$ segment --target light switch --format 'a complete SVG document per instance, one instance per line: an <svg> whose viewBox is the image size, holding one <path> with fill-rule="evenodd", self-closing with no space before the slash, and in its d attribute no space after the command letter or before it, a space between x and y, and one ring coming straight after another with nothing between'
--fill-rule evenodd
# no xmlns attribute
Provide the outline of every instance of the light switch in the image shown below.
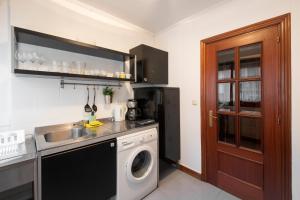
<svg viewBox="0 0 300 200"><path fill-rule="evenodd" d="M196 100L192 100L192 105L197 106L198 105L198 101Z"/></svg>

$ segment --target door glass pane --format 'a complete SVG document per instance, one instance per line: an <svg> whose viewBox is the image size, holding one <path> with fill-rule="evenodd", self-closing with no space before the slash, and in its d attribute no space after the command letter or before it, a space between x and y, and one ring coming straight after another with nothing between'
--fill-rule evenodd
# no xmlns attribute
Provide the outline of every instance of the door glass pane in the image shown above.
<svg viewBox="0 0 300 200"><path fill-rule="evenodd" d="M246 82L240 82L240 111L249 112L253 114L259 114L261 110L261 82L259 81L248 81Z"/></svg>
<svg viewBox="0 0 300 200"><path fill-rule="evenodd" d="M227 112L231 111L235 111L235 83L219 83L218 86L218 110L221 111L227 111Z"/></svg>
<svg viewBox="0 0 300 200"><path fill-rule="evenodd" d="M234 49L230 49L228 50L220 51L217 53L218 65L218 80L231 79L233 79L235 76L235 71L234 54Z"/></svg>
<svg viewBox="0 0 300 200"><path fill-rule="evenodd" d="M261 145L262 125L262 119L260 118L240 117L240 146L256 150L261 150Z"/></svg>
<svg viewBox="0 0 300 200"><path fill-rule="evenodd" d="M255 44L242 47L239 49L240 63L240 77L243 78L256 77L260 77L261 75L261 44L259 43L257 44Z"/></svg>
<svg viewBox="0 0 300 200"><path fill-rule="evenodd" d="M219 141L225 142L226 143L235 144L235 133L236 123L235 116L224 115L220 115L219 113L218 118L218 136Z"/></svg>

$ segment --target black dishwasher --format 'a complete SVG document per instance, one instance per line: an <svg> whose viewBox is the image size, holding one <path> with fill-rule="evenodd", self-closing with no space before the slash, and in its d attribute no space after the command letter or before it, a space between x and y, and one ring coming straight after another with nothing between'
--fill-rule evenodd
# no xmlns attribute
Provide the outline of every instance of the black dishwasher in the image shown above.
<svg viewBox="0 0 300 200"><path fill-rule="evenodd" d="M75 200L105 200L116 195L116 139L113 139L99 143L55 154L48 156L42 157L42 200L66 200L70 199Z"/></svg>

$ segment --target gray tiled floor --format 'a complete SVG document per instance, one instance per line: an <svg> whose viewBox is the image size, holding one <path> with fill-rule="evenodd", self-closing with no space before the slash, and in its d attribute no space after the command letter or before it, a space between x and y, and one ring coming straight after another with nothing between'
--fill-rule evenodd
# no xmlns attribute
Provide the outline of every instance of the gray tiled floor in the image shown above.
<svg viewBox="0 0 300 200"><path fill-rule="evenodd" d="M178 170L172 170L161 179L159 188L146 197L144 200L237 200L239 199L207 183L201 181L182 172Z"/></svg>

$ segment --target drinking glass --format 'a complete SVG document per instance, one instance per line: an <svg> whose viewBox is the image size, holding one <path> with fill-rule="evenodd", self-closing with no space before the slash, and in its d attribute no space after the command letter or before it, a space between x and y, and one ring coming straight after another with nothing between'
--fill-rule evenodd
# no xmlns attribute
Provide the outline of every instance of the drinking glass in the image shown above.
<svg viewBox="0 0 300 200"><path fill-rule="evenodd" d="M57 72L63 72L62 66L62 62L60 61L53 60L52 62L52 66L50 70L48 71Z"/></svg>
<svg viewBox="0 0 300 200"><path fill-rule="evenodd" d="M18 62L18 67L22 69L23 67L24 69L24 64L26 60L24 56L24 53L23 52L18 50L17 52L16 50L15 57Z"/></svg>
<svg viewBox="0 0 300 200"><path fill-rule="evenodd" d="M38 60L39 65L43 65L45 62L45 58L42 56L40 56Z"/></svg>
<svg viewBox="0 0 300 200"><path fill-rule="evenodd" d="M70 66L70 64L68 62L64 61L62 63L62 72L65 73L71 73Z"/></svg>

